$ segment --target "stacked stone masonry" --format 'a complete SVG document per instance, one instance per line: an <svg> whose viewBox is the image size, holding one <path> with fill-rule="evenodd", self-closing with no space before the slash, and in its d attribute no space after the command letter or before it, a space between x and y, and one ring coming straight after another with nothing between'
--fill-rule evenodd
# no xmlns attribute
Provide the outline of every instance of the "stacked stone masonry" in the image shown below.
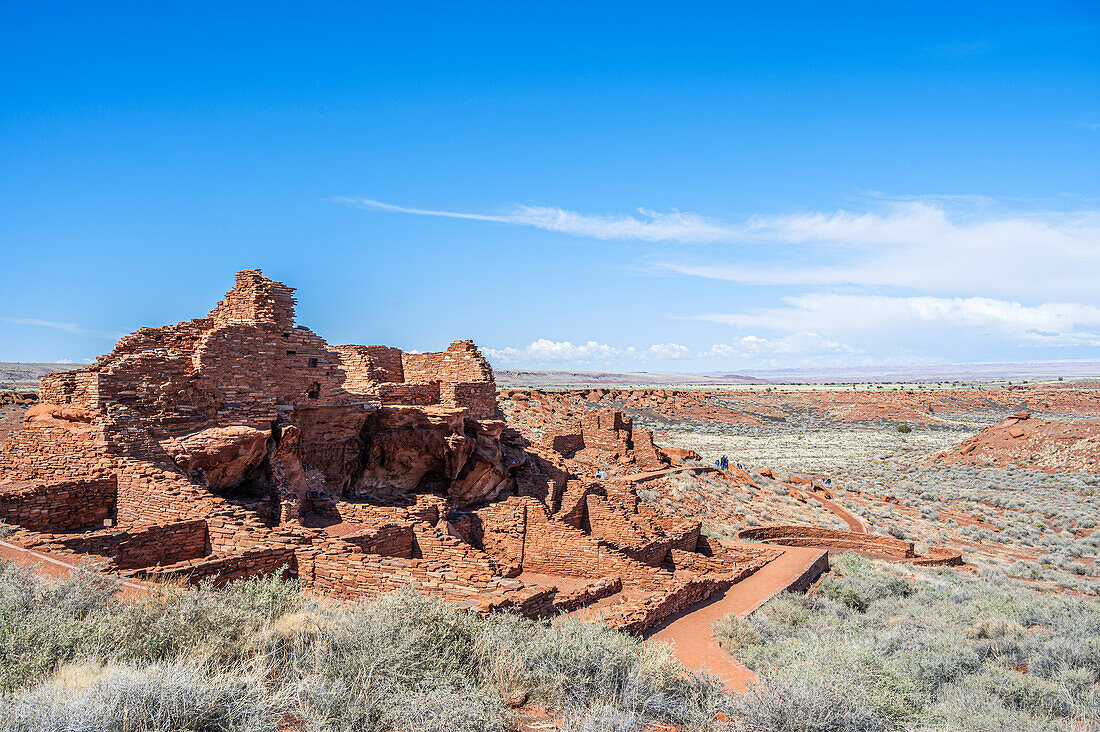
<svg viewBox="0 0 1100 732"><path fill-rule="evenodd" d="M0 447L0 520L10 527L8 540L59 556L92 558L106 570L151 580L180 577L221 583L252 575L280 573L296 578L306 593L355 602L409 586L481 612L509 608L535 618L569 612L638 633L763 566L773 554L727 550L700 536L700 524L666 517L639 503L634 488L593 479L595 461L612 461L642 471L667 464L647 432L637 431L619 411L592 411L579 416L575 429L535 446L499 418L493 369L472 342L459 340L437 353L406 353L388 346L332 346L294 320L294 289L247 269L207 316L159 328L141 328L87 367L42 378L38 404L27 411L22 429ZM574 461L571 454L591 455L592 463Z"/></svg>

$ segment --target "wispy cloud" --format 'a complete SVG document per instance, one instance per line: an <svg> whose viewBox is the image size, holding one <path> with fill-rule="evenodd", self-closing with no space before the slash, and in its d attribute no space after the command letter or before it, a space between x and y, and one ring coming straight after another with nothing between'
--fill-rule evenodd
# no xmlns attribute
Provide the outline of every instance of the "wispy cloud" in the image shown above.
<svg viewBox="0 0 1100 732"><path fill-rule="evenodd" d="M90 329L81 328L77 323L56 322L33 318L18 318L0 317L0 322L23 325L50 328L76 335L116 340L120 339L125 334L121 332Z"/></svg>
<svg viewBox="0 0 1100 732"><path fill-rule="evenodd" d="M639 208L636 215L589 215L549 206L515 205L502 214L485 214L404 207L369 199L353 198L339 198L338 202L366 209L406 214L491 222L531 227L575 236L606 240L628 240L654 242L671 241L705 243L729 240L734 234L731 228L713 219L696 214L676 211L662 212Z"/></svg>
<svg viewBox="0 0 1100 732"><path fill-rule="evenodd" d="M864 210L811 211L777 215L758 215L733 223L695 213L638 210L638 215L591 215L548 206L516 206L499 215L401 207L369 199L339 199L344 203L374 210L527 226L577 237L658 243L736 244L729 254L733 261L722 261L722 251L678 252L675 259L659 256L652 263L656 268L681 274L753 285L890 287L909 288L940 295L1047 298L1056 297L1090 298L1095 291L1095 273L1100 271L1100 211L1001 211L991 199L968 196L869 197Z"/></svg>
<svg viewBox="0 0 1100 732"><path fill-rule="evenodd" d="M988 213L985 206L927 200L887 201L880 210L860 212L845 211L804 213L752 218L744 240L759 244L783 244L788 249L773 256L756 257L757 263L701 261L682 256L658 261L657 267L682 274L746 284L813 287L838 286L907 288L932 294L1037 299L1070 298L1090 300L1095 296L1095 272L1100 271L1100 211Z"/></svg>

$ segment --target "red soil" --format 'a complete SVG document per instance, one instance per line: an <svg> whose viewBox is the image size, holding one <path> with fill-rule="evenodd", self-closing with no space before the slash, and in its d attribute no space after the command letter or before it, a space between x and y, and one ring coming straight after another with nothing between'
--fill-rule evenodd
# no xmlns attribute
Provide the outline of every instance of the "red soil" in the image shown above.
<svg viewBox="0 0 1100 732"><path fill-rule="evenodd" d="M1037 469L1049 472L1075 472L1100 473L1097 457L1100 453L1100 419L1078 420L1042 420L1020 414L1009 418L980 432L951 450L938 454L932 461L950 465L992 465L1000 467L1011 464L1024 468Z"/></svg>
<svg viewBox="0 0 1100 732"><path fill-rule="evenodd" d="M813 581L827 563L825 550L814 548L784 548L783 554L728 590L684 611L647 638L672 643L676 655L687 668L706 671L721 678L731 690L744 692L756 677L754 673L721 649L711 631L711 626L717 619L732 614L746 616L779 592L803 582ZM745 543L723 542L730 547L762 547L767 545Z"/></svg>

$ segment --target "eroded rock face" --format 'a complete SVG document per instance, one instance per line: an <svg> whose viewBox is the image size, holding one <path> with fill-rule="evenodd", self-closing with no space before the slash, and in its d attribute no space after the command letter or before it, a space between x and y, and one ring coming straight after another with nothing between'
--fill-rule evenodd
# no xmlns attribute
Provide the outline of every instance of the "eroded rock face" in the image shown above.
<svg viewBox="0 0 1100 732"><path fill-rule="evenodd" d="M240 485L262 464L267 452L267 443L271 432L241 425L224 427L210 427L178 438L162 441L162 445L178 466L189 476L196 476L201 472L211 490L218 490L232 488Z"/></svg>
<svg viewBox="0 0 1100 732"><path fill-rule="evenodd" d="M362 468L347 492L352 496L390 499L417 492L440 490L458 504L470 504L494 498L510 486L509 466L505 463L501 436L505 425L501 421L468 419L462 409L388 407L375 410L367 420L362 433L364 448Z"/></svg>

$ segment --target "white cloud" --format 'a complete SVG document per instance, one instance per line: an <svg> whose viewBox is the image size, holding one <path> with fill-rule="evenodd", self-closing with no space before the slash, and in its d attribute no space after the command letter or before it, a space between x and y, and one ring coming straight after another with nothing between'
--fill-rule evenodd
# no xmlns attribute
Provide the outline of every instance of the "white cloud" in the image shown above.
<svg viewBox="0 0 1100 732"><path fill-rule="evenodd" d="M577 345L569 341L556 341L540 338L523 348L486 349L491 358L507 363L554 363L577 362L606 362L619 358L622 354L617 348L592 341Z"/></svg>
<svg viewBox="0 0 1100 732"><path fill-rule="evenodd" d="M1095 273L1100 271L1100 212L977 214L981 206L946 207L942 200L889 201L883 211L859 213L844 211L753 218L743 240L762 246L782 245L782 250L755 257L761 264L677 261L659 262L658 267L683 274L752 285L889 287L906 288L939 295L980 295L1005 298L1091 298L1095 292Z"/></svg>
<svg viewBox="0 0 1100 732"><path fill-rule="evenodd" d="M771 339L750 335L735 339L727 343L715 344L709 350L698 353L698 358L729 358L754 359L766 356L796 356L834 354L850 354L858 352L855 348L831 339L821 337L816 333L805 331Z"/></svg>
<svg viewBox="0 0 1100 732"><path fill-rule="evenodd" d="M505 366L515 365L533 367L557 364L593 364L635 367L645 362L675 360L680 361L693 360L698 361L739 359L755 361L780 356L812 356L857 353L856 349L810 332L800 332L772 339L749 335L699 351L674 343L654 344L648 347L629 346L621 349L591 341L580 345L566 341L556 342L541 338L522 348L485 349L496 365Z"/></svg>
<svg viewBox="0 0 1100 732"><path fill-rule="evenodd" d="M1100 211L998 211L995 202L978 197L928 196L870 199L864 211L836 210L753 216L735 224L694 213L639 210L637 215L591 215L549 206L518 205L503 214L483 214L402 207L367 199L338 199L344 203L375 210L521 225L570 235L605 240L736 245L736 262L722 262L717 251L708 249L705 261L685 259L658 261L657 267L682 274L754 285L891 287L913 289L934 294L1018 298L1089 297L1095 292L1095 273L1100 271Z"/></svg>
<svg viewBox="0 0 1100 732"><path fill-rule="evenodd" d="M758 308L739 313L705 313L697 315L695 319L748 329L762 328L783 331L815 331L838 337L881 332L905 333L927 327L968 331L978 335L990 335L1009 339L1021 344L1057 346L1079 345L1100 346L1100 307L1075 303L1049 302L1029 307L1018 302L979 297L949 298L926 296L901 297L816 293L782 298L785 307Z"/></svg>
<svg viewBox="0 0 1100 732"><path fill-rule="evenodd" d="M403 207L368 199L340 198L339 202L368 209L424 216L440 217L521 225L577 236L603 240L672 241L705 243L729 240L732 230L721 222L697 214L672 211L665 213L639 208L636 215L587 215L554 207L527 205L516 205L506 213L493 215Z"/></svg>
<svg viewBox="0 0 1100 732"><path fill-rule="evenodd" d="M618 348L591 340L581 344L575 344L569 341L553 341L541 338L522 348L485 349L491 358L503 364L520 365L574 363L599 363L603 364L635 362L654 360L677 360L693 357L693 352L688 347L674 343L655 344L641 348L633 346Z"/></svg>
<svg viewBox="0 0 1100 732"><path fill-rule="evenodd" d="M57 322L31 318L16 318L0 317L0 322L15 324L50 328L76 335L82 335L91 337L117 340L126 334L119 332L85 329L74 323Z"/></svg>
<svg viewBox="0 0 1100 732"><path fill-rule="evenodd" d="M673 343L666 343L664 344L655 344L651 346L642 353L642 357L651 357L657 359L682 359L690 357L692 354L690 349L685 346Z"/></svg>

